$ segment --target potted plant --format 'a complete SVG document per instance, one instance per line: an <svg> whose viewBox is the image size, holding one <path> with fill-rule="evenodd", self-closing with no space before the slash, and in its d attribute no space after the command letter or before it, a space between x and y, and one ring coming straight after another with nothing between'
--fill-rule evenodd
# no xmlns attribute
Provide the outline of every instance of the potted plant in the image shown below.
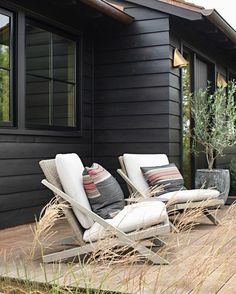
<svg viewBox="0 0 236 294"><path fill-rule="evenodd" d="M208 170L196 170L195 183L196 189L202 186L209 187L214 187L221 192L221 197L226 202L229 193L230 183L230 177L229 170L221 169L213 169L217 157L223 156L225 148L233 146L236 142L236 106L235 101L236 85L234 81L229 81L227 88L219 87L211 94L210 85L204 89L199 89L190 99L190 107L193 120L193 128L192 132L193 142L193 150L195 153L202 152L205 154L208 166ZM198 147L199 143L203 147L201 152Z"/></svg>
<svg viewBox="0 0 236 294"><path fill-rule="evenodd" d="M231 187L230 190L231 194L229 195L234 195L235 197L236 193L236 159L232 159L230 163L230 168L229 166L230 174Z"/></svg>

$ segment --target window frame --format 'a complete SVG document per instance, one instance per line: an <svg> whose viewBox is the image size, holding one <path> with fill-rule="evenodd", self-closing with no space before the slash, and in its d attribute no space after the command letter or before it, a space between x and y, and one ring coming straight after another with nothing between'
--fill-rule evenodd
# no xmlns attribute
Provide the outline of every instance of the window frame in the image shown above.
<svg viewBox="0 0 236 294"><path fill-rule="evenodd" d="M2 9L6 15L6 13L12 14L13 19L12 23L13 31L12 39L14 43L12 50L13 57L12 84L12 113L13 117L12 124L4 125L0 126L0 135L6 135L36 136L47 137L62 137L75 138L82 137L83 133L83 119L82 115L83 111L83 44L84 40L82 32L74 27L31 11L23 8L19 9L19 6L12 4L5 3ZM79 50L77 50L76 58L77 62L77 77L79 80L80 85L77 89L77 94L79 97L76 102L77 112L77 128L72 130L70 129L63 130L35 129L27 129L25 126L25 19L31 19L46 25L56 29L60 28L59 31L75 36L79 43Z"/></svg>
<svg viewBox="0 0 236 294"><path fill-rule="evenodd" d="M15 17L13 12L0 8L0 14L6 15L6 16L10 18L10 33L9 38L10 36L9 43L10 43L9 50L9 94L10 92L9 99L9 111L10 119L7 123L7 121L0 121L0 128L13 128L15 125L16 120L15 113L15 88L15 71L16 73L15 66L15 39L16 41L14 28L15 26Z"/></svg>
<svg viewBox="0 0 236 294"><path fill-rule="evenodd" d="M58 35L66 38L75 42L75 57L74 55L75 63L75 105L74 103L75 126L60 126L40 125L34 124L29 126L26 121L26 114L24 120L26 130L44 131L48 131L50 132L54 131L58 133L60 132L75 132L81 134L82 126L82 122L81 118L82 112L81 107L82 109L82 80L81 76L82 68L82 49L81 51L82 45L81 38L77 35L73 34L57 28L51 24L50 24L33 19L25 15L25 24L24 37L25 49L26 47L26 25L28 24ZM24 55L24 59L25 67L24 71L25 81L25 93L26 91L26 74L27 76L26 67L26 55ZM24 113L26 113L26 103L24 105L25 107ZM48 80L55 80L52 77L52 79L48 78ZM25 103L26 99L25 97Z"/></svg>

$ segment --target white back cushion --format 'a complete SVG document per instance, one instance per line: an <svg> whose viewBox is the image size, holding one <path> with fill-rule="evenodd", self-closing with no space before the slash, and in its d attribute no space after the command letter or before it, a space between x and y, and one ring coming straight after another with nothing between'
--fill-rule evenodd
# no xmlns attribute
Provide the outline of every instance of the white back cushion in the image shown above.
<svg viewBox="0 0 236 294"><path fill-rule="evenodd" d="M144 193L149 189L148 185L141 171L140 167L147 167L160 166L165 165L170 163L166 154L124 154L123 156L123 160L125 165L128 176L137 189L141 192Z"/></svg>
<svg viewBox="0 0 236 294"><path fill-rule="evenodd" d="M78 155L74 153L68 154L57 154L55 161L57 170L62 186L65 192L71 197L78 202L87 209L91 210L91 208L87 198L87 196L84 190L82 178L82 174L84 169L84 167ZM82 213L77 209L72 207L72 208L78 220L82 226L86 229L90 228L94 224L93 220L89 217Z"/></svg>

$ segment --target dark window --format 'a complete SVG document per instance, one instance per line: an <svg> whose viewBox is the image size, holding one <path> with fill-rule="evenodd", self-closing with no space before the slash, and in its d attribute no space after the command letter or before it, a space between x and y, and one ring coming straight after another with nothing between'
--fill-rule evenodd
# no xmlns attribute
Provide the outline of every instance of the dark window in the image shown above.
<svg viewBox="0 0 236 294"><path fill-rule="evenodd" d="M192 134L193 122L192 120L189 102L189 97L197 90L201 88L206 88L210 81L210 90L215 88L214 77L215 76L214 65L208 61L203 59L193 52L185 48L184 51L184 56L188 63L187 67L183 68L182 73L182 148L182 169L186 187L190 188L194 186L194 173L195 169L200 168L205 168L206 163L205 158L200 152L197 159L197 160L191 152L193 142L192 141ZM202 147L197 144L195 147L200 151Z"/></svg>
<svg viewBox="0 0 236 294"><path fill-rule="evenodd" d="M0 126L11 126L13 118L12 117L12 58L12 19L11 15L0 10Z"/></svg>
<svg viewBox="0 0 236 294"><path fill-rule="evenodd" d="M72 37L49 30L35 23L27 23L26 28L26 126L36 128L60 128L69 127L73 128L77 127L76 112L76 89L77 85L76 76L76 42Z"/></svg>

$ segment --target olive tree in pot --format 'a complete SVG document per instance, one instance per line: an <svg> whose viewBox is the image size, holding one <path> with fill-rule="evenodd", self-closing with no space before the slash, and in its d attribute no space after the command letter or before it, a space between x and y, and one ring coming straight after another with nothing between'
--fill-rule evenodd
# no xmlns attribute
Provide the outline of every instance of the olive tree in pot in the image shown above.
<svg viewBox="0 0 236 294"><path fill-rule="evenodd" d="M220 197L226 202L229 193L230 185L230 177L229 170L225 169L213 169L216 158L224 155L225 148L233 146L236 142L236 108L235 101L236 85L234 81L229 81L227 88L219 87L210 95L210 86L204 89L199 89L190 99L190 105L194 126L192 131L193 141L193 152L198 153L198 148L196 148L199 144L203 147L201 152L205 154L208 166L208 169L200 169L196 171L195 182L195 187L199 188L203 186L208 187L214 187L221 192Z"/></svg>
<svg viewBox="0 0 236 294"><path fill-rule="evenodd" d="M236 193L236 159L232 159L230 165L229 169L230 171L230 177L231 185L230 192L231 190L231 195L234 195L235 197Z"/></svg>

